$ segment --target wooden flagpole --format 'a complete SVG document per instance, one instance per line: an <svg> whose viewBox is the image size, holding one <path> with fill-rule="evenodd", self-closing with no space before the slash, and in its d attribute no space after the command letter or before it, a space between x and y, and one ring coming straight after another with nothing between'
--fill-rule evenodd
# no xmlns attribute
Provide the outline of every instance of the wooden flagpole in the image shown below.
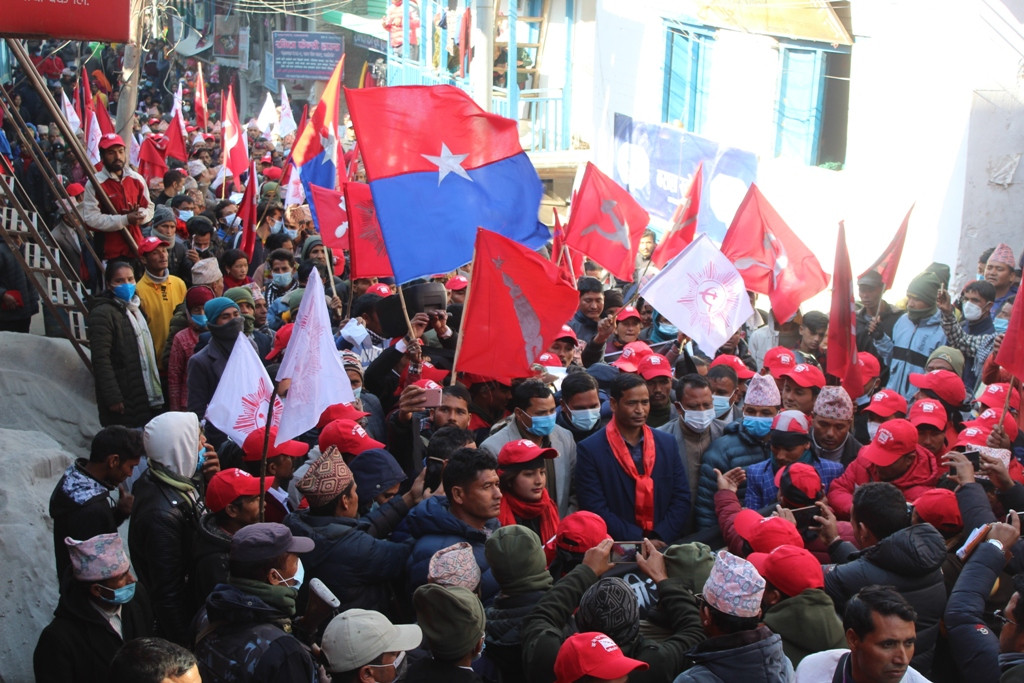
<svg viewBox="0 0 1024 683"><path fill-rule="evenodd" d="M270 430L272 423L275 405L278 393L276 384L271 395L268 407L266 424L261 457L260 472L259 513L259 521L263 523L265 512L266 480L267 460L267 456L269 448Z"/></svg>

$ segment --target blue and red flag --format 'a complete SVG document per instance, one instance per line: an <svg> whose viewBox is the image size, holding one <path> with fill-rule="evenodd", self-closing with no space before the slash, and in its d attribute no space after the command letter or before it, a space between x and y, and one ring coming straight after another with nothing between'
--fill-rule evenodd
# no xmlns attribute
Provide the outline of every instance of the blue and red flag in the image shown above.
<svg viewBox="0 0 1024 683"><path fill-rule="evenodd" d="M531 248L538 248L550 238L549 230L536 219L543 191L539 176L519 143L517 122L482 110L465 92L451 85L434 86L398 86L382 88L346 89L346 97L395 279L400 283L455 269L471 261L478 227L488 229Z"/></svg>
<svg viewBox="0 0 1024 683"><path fill-rule="evenodd" d="M337 174L342 154L338 138L339 115L338 110L341 92L341 83L344 70L344 54L336 67L311 115L307 125L302 126L292 150L292 159L299 172L301 181L306 197L312 197L311 184L333 190L338 189ZM314 203L310 201L311 215L319 231L320 227Z"/></svg>

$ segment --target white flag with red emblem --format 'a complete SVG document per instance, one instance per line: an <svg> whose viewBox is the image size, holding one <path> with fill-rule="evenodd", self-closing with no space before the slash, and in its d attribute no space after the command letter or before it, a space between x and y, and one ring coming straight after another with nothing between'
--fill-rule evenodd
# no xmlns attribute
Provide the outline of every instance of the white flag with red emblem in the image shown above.
<svg viewBox="0 0 1024 683"><path fill-rule="evenodd" d="M252 343L240 332L215 392L207 408L205 418L226 434L237 444L241 445L251 431L266 426L267 414L273 389L273 384ZM272 418L272 427L279 424L283 408L282 400L277 397Z"/></svg>

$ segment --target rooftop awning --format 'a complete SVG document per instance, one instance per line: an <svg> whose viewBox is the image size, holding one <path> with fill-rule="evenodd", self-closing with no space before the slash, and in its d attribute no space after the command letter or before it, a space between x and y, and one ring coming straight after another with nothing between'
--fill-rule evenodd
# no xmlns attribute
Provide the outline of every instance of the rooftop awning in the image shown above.
<svg viewBox="0 0 1024 683"><path fill-rule="evenodd" d="M853 45L852 38L828 0L725 0L695 0L696 16L704 24L761 35L778 36L845 46Z"/></svg>

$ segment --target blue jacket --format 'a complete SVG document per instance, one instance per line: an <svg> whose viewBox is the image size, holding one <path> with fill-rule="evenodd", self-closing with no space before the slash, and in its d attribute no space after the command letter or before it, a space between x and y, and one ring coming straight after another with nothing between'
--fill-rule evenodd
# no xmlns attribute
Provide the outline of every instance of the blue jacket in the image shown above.
<svg viewBox="0 0 1024 683"><path fill-rule="evenodd" d="M947 343L946 335L941 325L941 313L936 311L934 315L916 324L912 322L907 314L902 315L895 323L892 335L893 348L891 358L882 359L889 364L890 375L887 388L896 391L909 400L918 390L909 383L909 374L914 373L923 373L929 355L937 348Z"/></svg>
<svg viewBox="0 0 1024 683"><path fill-rule="evenodd" d="M757 510L776 503L778 490L774 482L776 471L773 466L773 458L754 464L746 469L747 485L744 501L744 507ZM812 456L810 464L814 467L822 481L822 490L827 494L829 484L843 473L844 469L842 464Z"/></svg>
<svg viewBox="0 0 1024 683"><path fill-rule="evenodd" d="M423 501L411 510L402 524L402 529L416 540L412 553L407 562L409 594L421 585L426 584L430 559L437 551L463 541L470 543L482 574L481 585L482 600L487 606L499 591L499 586L490 569L484 551L486 540L499 526L497 518L488 520L485 531L473 528L451 514L447 497L433 496Z"/></svg>
<svg viewBox="0 0 1024 683"><path fill-rule="evenodd" d="M715 467L723 473L735 467L747 467L770 458L771 454L768 442L758 439L742 428L742 422L733 422L726 426L723 435L713 441L703 456L701 465L696 507L696 529L701 530L717 526L717 518L715 513L714 496L717 490L717 478L714 472ZM737 495L742 500L745 495L745 485L741 485Z"/></svg>
<svg viewBox="0 0 1024 683"><path fill-rule="evenodd" d="M635 482L618 464L609 445L606 432L602 430L578 444L575 478L576 493L580 509L590 511L602 517L607 524L608 532L615 540L640 540L643 536L642 528L635 522ZM670 545L687 533L691 502L686 473L674 438L666 433L651 429L655 443L655 462L652 474L654 482L654 534Z"/></svg>

